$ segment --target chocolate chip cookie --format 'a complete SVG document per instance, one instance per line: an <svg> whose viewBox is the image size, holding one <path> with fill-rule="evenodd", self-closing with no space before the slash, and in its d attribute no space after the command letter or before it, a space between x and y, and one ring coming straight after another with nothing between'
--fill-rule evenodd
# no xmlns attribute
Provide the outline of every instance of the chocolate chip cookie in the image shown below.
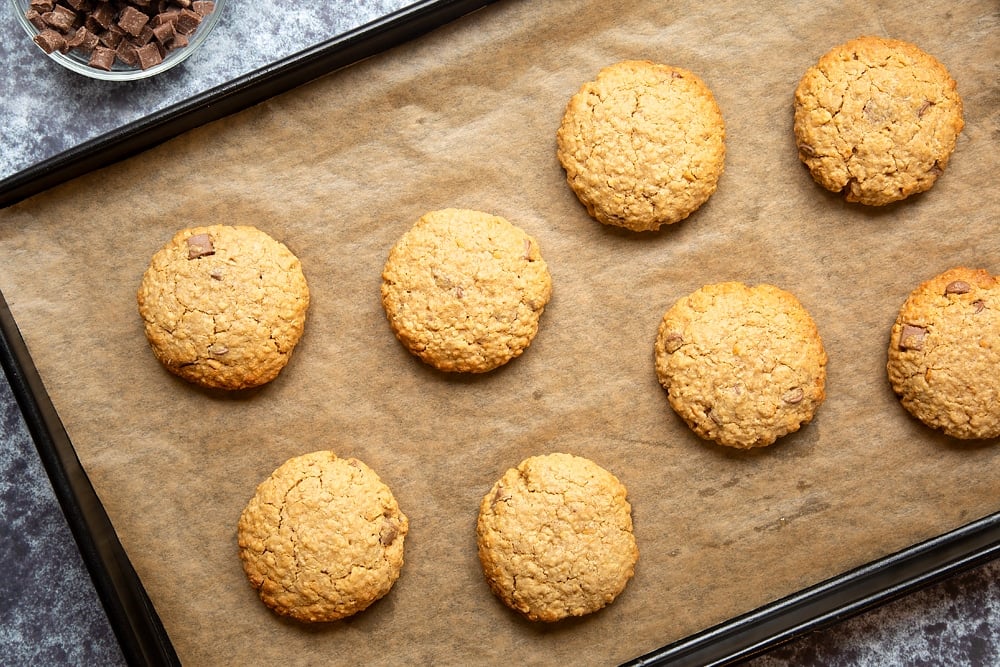
<svg viewBox="0 0 1000 667"><path fill-rule="evenodd" d="M412 354L441 371L479 373L490 371L521 355L536 335L542 313L551 296L552 280L536 239L502 217L472 210L448 209L426 213L394 245L383 268L381 292L383 307L395 335Z"/></svg>
<svg viewBox="0 0 1000 667"><path fill-rule="evenodd" d="M664 315L660 324L654 350L656 372L674 410L698 436L727 446L744 449L766 446L811 421L825 394L827 356L814 320L792 294L773 285L763 284L751 287L737 281L708 285L677 301Z"/></svg>
<svg viewBox="0 0 1000 667"><path fill-rule="evenodd" d="M902 306L891 331L887 367L889 382L908 412L928 426L960 439L983 439L1000 437L1000 280L986 270L957 267L948 270L920 284L909 296Z"/></svg>
<svg viewBox="0 0 1000 667"><path fill-rule="evenodd" d="M724 168L725 130L722 114L709 88L697 75L685 69L648 61L628 60L601 69L595 80L587 83L569 100L557 136L557 154L570 186L591 216L603 223L640 231L655 230L684 219L704 204L715 191Z"/></svg>
<svg viewBox="0 0 1000 667"><path fill-rule="evenodd" d="M329 451L318 451L288 459L261 483L242 513L238 525L238 551L247 578L264 603L276 613L306 622L332 621L356 614L387 594L400 575L403 564L404 542L409 526L392 493L373 470L355 458L342 459Z"/></svg>
<svg viewBox="0 0 1000 667"><path fill-rule="evenodd" d="M864 35L832 49L802 75L794 96L794 129L800 158L820 185L831 191L843 193L848 201L879 207L930 189L946 168L963 126L963 106L955 82L941 63L915 45L899 40Z"/></svg>
<svg viewBox="0 0 1000 667"><path fill-rule="evenodd" d="M152 352L167 370L186 380L205 387L229 390L249 389L272 381L286 365L302 334L310 298L300 261L286 246L255 227L215 225L181 230L153 256L137 292L138 307Z"/></svg>
<svg viewBox="0 0 1000 667"><path fill-rule="evenodd" d="M590 614L610 604L623 590L633 575L638 553L625 487L615 476L588 459L564 453L530 457L505 473L482 499L477 524L478 551L485 578L493 592L508 606L534 621L554 622L569 617Z"/></svg>

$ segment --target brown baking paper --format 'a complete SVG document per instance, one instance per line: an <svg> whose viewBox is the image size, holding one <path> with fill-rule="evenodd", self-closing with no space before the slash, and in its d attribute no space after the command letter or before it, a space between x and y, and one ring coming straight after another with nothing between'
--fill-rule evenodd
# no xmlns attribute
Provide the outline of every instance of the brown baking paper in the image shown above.
<svg viewBox="0 0 1000 667"><path fill-rule="evenodd" d="M1000 509L1000 444L951 440L908 418L889 388L884 370L889 329L904 298L918 283L956 264L1000 271L998 168L998 15L995 2L946 3L501 2L417 40L0 212L0 285L85 467L184 664L617 663ZM301 259L313 295L305 335L279 379L258 391L228 397L202 391L164 372L147 347L135 302L136 288L152 254L183 226L216 222L254 224L288 245ZM659 319L674 301L708 282L770 282L794 293L815 318L829 356L827 398L812 423L768 448L743 453L700 440L674 415L655 376L652 350ZM603 66L624 58L646 58L692 69L713 89L727 124L727 166L716 194L688 220L653 233L624 233L591 220L568 188L555 155L555 134L568 98ZM864 33L912 40L947 65L964 100L966 125L948 169L930 191L882 209L852 205L816 185L797 158L792 129L792 96L801 74L829 48ZM402 576L388 596L349 621L310 626L284 620L265 609L243 576L236 548L236 520L258 483L290 456L325 448L366 461L393 490L411 524ZM448 206L499 213L537 238L552 274L555 293L526 354L488 375L438 374L405 351L392 335L379 302L380 273L389 248L423 213ZM479 501L502 472L528 456L557 450L587 456L619 476L628 488L641 555L634 578L613 605L586 618L550 625L532 624L506 609L484 584L476 553L475 524Z"/></svg>

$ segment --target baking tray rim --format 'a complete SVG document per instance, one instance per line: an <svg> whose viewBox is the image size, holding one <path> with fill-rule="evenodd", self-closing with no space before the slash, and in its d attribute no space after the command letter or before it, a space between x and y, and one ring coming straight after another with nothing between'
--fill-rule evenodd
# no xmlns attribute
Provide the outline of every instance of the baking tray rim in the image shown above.
<svg viewBox="0 0 1000 667"><path fill-rule="evenodd" d="M59 184L141 152L189 130L237 112L329 73L380 53L492 3L497 0L423 0L409 6L88 141L0 180L0 208L7 207ZM1000 558L1000 510L952 530L850 570L664 646L625 663L633 667L653 665L725 665L744 660L797 637L891 601L967 569ZM70 439L36 369L5 298L0 291L0 362L128 664L179 665L179 660L157 614L77 456Z"/></svg>

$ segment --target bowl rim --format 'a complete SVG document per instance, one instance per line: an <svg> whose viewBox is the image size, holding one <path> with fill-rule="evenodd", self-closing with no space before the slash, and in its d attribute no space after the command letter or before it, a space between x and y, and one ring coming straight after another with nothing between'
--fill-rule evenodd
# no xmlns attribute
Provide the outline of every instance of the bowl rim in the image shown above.
<svg viewBox="0 0 1000 667"><path fill-rule="evenodd" d="M30 5L30 0L11 0L17 20L28 36L31 47L69 70L94 79L109 81L133 81L148 78L169 70L185 61L198 50L218 23L227 0L214 0L215 5L212 13L205 17L186 46L169 52L160 63L144 70L138 67L114 69L107 71L89 66L83 56L72 52L65 54L58 51L47 53L32 40L40 32L28 21L25 14Z"/></svg>

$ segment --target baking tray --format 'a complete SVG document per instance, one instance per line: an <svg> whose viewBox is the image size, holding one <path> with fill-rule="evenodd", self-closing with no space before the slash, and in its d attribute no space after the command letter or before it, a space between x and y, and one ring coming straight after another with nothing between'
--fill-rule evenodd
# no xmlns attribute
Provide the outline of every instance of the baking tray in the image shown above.
<svg viewBox="0 0 1000 667"><path fill-rule="evenodd" d="M730 664L753 656L801 634L830 624L1000 556L1000 513L996 513L842 574L641 656L628 664ZM324 74L390 48L491 2L479 1L424 1L111 132L0 181L0 206L7 206L55 185L140 152L188 130L256 104ZM0 359L79 547L127 660L132 664L178 664L177 656L87 477L38 374L5 301L0 294Z"/></svg>

